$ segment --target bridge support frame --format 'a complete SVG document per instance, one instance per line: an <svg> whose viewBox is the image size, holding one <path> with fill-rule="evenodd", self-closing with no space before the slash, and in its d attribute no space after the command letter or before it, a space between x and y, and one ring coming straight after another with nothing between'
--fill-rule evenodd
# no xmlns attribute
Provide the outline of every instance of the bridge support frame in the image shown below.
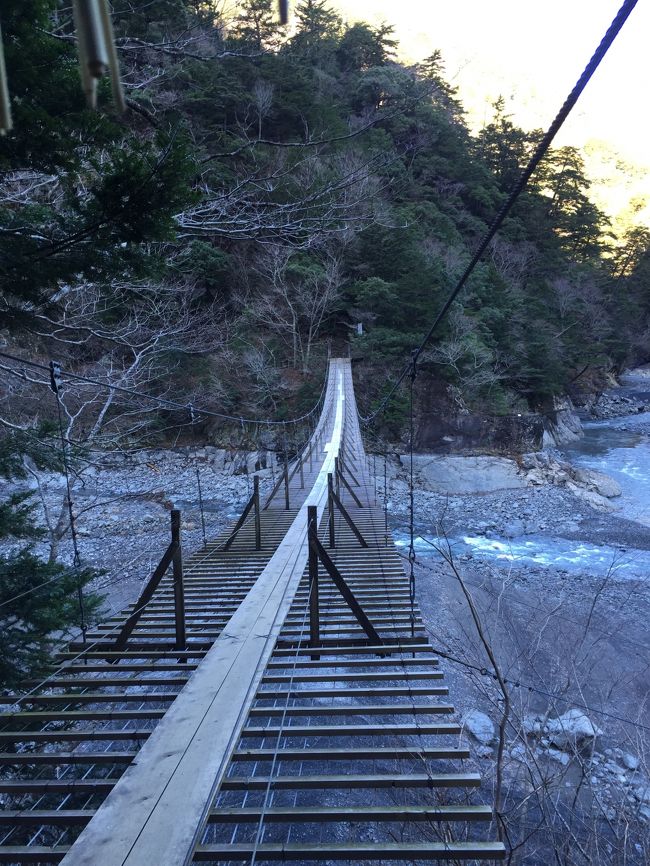
<svg viewBox="0 0 650 866"><path fill-rule="evenodd" d="M310 593L309 597L310 633L310 647L318 648L320 641L320 625L318 563L322 564L360 625L375 646L382 645L383 642L347 583L318 538L317 510L315 506L308 506L308 537L309 553L308 568ZM317 659L318 655L313 654L312 658Z"/></svg>
<svg viewBox="0 0 650 866"><path fill-rule="evenodd" d="M171 564L173 568L173 578L175 621L175 649L182 650L186 649L186 639L182 552L180 533L181 512L177 509L171 509L171 542L153 573L140 594L133 611L118 634L114 644L115 651L124 649L146 606L153 596L161 580Z"/></svg>
<svg viewBox="0 0 650 866"><path fill-rule="evenodd" d="M344 475L341 467L342 465L341 460L337 457L335 460L336 488L337 496L340 496L340 482L342 482L348 492L352 497L359 508L364 508L363 504L348 482Z"/></svg>
<svg viewBox="0 0 650 866"><path fill-rule="evenodd" d="M369 546L367 542L342 503L334 488L332 474L328 472L328 500L329 534L329 547L334 550L335 546L334 506L336 506L342 515L348 525L363 548L368 548Z"/></svg>
<svg viewBox="0 0 650 866"><path fill-rule="evenodd" d="M253 478L253 493L245 507L232 532L221 549L228 550L234 541L238 533L243 526L251 510L254 508L255 550L261 550L261 532L260 511L259 478L256 474Z"/></svg>

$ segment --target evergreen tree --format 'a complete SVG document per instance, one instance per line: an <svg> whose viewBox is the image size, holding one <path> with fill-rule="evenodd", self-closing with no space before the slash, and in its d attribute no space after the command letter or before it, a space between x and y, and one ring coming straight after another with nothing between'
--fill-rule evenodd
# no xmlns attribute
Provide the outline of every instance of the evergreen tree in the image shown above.
<svg viewBox="0 0 650 866"><path fill-rule="evenodd" d="M10 540L15 544L12 552L0 556L0 689L14 689L26 678L42 675L51 658L52 652L66 634L77 630L81 623L80 592L84 592L83 613L86 623L92 620L101 603L101 598L83 589L98 574L95 570L83 567L71 568L56 562L45 562L33 553L33 546L44 534L35 524L29 492L12 495L0 505L0 540ZM35 433L19 432L4 436L0 443L0 475L7 479L25 478L24 459L31 460L41 468L61 468L52 456L53 452ZM47 428L39 433L47 437Z"/></svg>
<svg viewBox="0 0 650 866"><path fill-rule="evenodd" d="M279 27L276 17L274 0L244 0L241 4L241 10L235 22L233 34L236 39L248 47L256 51L274 46L279 36Z"/></svg>
<svg viewBox="0 0 650 866"><path fill-rule="evenodd" d="M292 47L300 56L311 59L315 63L322 63L325 56L335 50L337 38L340 32L342 23L339 15L328 7L327 0L304 0L295 8L296 33L291 43Z"/></svg>

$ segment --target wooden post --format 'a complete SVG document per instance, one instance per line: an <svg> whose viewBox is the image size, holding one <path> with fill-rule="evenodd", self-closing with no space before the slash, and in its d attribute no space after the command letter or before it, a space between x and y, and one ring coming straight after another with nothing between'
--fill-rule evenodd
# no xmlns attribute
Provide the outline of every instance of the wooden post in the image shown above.
<svg viewBox="0 0 650 866"><path fill-rule="evenodd" d="M328 521L329 529L329 547L334 550L335 546L335 537L334 514L333 482L332 473L331 472L327 474L328 491L328 507L329 523Z"/></svg>
<svg viewBox="0 0 650 866"><path fill-rule="evenodd" d="M290 509L289 489L289 481L288 462L287 453L285 449L284 454L284 468L283 472L284 476L285 500L285 509L288 510Z"/></svg>
<svg viewBox="0 0 650 866"><path fill-rule="evenodd" d="M337 495L340 497L340 473L339 458L335 456L335 486Z"/></svg>
<svg viewBox="0 0 650 866"><path fill-rule="evenodd" d="M384 513L385 535L385 546L388 547L388 501L387 478L387 456L388 455L384 454Z"/></svg>
<svg viewBox="0 0 650 866"><path fill-rule="evenodd" d="M253 483L254 483L253 493L254 501L254 512L255 534L255 548L257 551L261 550L261 523L260 506L259 483L259 477L254 475Z"/></svg>
<svg viewBox="0 0 650 866"><path fill-rule="evenodd" d="M374 505L377 506L377 487L376 464L376 456L373 452L373 466L372 470L374 486Z"/></svg>
<svg viewBox="0 0 650 866"><path fill-rule="evenodd" d="M310 647L318 647L320 640L318 566L319 560L317 546L318 541L317 528L317 506L308 506L308 514L307 518L308 528L308 544L309 548L308 561L309 589L309 601ZM311 654L312 661L320 658L320 654Z"/></svg>
<svg viewBox="0 0 650 866"><path fill-rule="evenodd" d="M304 483L304 479L303 464L302 455L298 455L299 466L300 488L304 489L305 484Z"/></svg>
<svg viewBox="0 0 650 866"><path fill-rule="evenodd" d="M171 512L171 526L172 544L174 548L172 563L173 574L176 641L175 648L183 651L186 647L185 608L184 597L182 555L180 532L180 522L181 512L174 508Z"/></svg>

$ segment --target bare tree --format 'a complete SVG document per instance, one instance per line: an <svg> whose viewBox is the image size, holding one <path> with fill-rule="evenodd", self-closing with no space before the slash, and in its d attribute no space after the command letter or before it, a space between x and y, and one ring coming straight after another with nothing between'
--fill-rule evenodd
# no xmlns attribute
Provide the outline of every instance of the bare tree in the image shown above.
<svg viewBox="0 0 650 866"><path fill-rule="evenodd" d="M290 248L277 246L266 247L255 264L255 269L262 281L263 291L251 305L250 314L256 322L277 335L289 346L293 365L308 371L314 343L328 314L333 310L340 293L340 258L333 250L325 249L309 267L296 265L296 252Z"/></svg>
<svg viewBox="0 0 650 866"><path fill-rule="evenodd" d="M213 306L199 306L192 298L191 287L143 284L132 286L114 284L107 289L88 283L62 288L57 299L57 314L36 313L38 336L56 357L67 356L82 380L63 377L58 385L58 409L52 401L50 417L56 418L60 411L63 438L69 448L92 455L94 449L114 449L121 443L134 442L159 423L160 403L147 397L179 399L171 381L183 358L213 352L224 345L227 334L226 323ZM48 374L2 360L0 367L8 375L0 403L3 409L0 425L24 429L36 426L48 413L43 404L51 387ZM44 507L43 516L49 532L51 557L56 557L58 543L69 530L67 493L58 508L46 507L38 471L30 467ZM73 465L72 488L83 482L84 472L92 462L91 456ZM193 400L193 393L184 393L184 399ZM74 363L75 356L83 356L83 362Z"/></svg>

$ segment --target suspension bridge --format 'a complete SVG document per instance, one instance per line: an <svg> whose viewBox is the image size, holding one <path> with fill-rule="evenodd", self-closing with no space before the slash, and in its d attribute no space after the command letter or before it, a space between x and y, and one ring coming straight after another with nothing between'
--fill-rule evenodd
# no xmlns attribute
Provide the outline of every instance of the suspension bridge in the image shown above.
<svg viewBox="0 0 650 866"><path fill-rule="evenodd" d="M141 866L278 861L498 861L506 854L495 836L492 807L474 803L480 776L463 768L471 753L459 743L461 731L414 599L413 586L391 541L361 437L349 360L331 359L321 417L307 445L283 471L265 501L257 483L240 519L197 553L183 557L178 512L172 511L172 542L135 603L60 651L45 682L29 684L23 698L6 697L0 726L1 772L0 862L106 866Z"/></svg>

